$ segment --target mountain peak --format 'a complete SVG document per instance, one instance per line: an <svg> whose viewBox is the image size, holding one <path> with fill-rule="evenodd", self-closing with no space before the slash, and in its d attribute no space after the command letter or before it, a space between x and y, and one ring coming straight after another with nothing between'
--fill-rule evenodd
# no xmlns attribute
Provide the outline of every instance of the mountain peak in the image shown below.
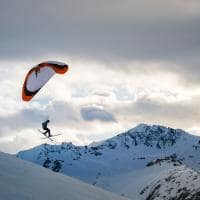
<svg viewBox="0 0 200 200"><path fill-rule="evenodd" d="M154 125L156 124L151 125L143 123L138 124L136 127L135 127L129 130L128 132L148 132L148 130L155 131L159 131L168 133L171 132L179 132L186 133L186 132L180 129L175 129L173 128L160 125Z"/></svg>
<svg viewBox="0 0 200 200"><path fill-rule="evenodd" d="M134 128L120 134L108 140L104 141L104 143L116 142L119 141L124 144L124 146L128 147L132 146L143 145L153 147L161 148L169 146L173 146L180 137L186 134L183 130L170 128L171 127L167 127L156 125L139 124L139 125Z"/></svg>

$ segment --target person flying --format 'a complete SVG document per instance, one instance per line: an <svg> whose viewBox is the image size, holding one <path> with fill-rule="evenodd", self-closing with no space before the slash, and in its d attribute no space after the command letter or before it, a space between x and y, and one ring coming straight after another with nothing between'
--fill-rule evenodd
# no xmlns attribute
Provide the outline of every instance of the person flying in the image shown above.
<svg viewBox="0 0 200 200"><path fill-rule="evenodd" d="M49 128L47 126L50 121L51 120L47 120L43 122L42 125L43 130L45 130L45 132L43 134L48 137L52 137L51 136L51 132ZM48 136L47 135L48 132Z"/></svg>

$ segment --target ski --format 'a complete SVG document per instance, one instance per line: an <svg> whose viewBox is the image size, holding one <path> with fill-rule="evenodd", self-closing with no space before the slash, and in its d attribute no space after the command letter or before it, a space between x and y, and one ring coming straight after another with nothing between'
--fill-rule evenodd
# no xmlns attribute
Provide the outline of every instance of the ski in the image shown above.
<svg viewBox="0 0 200 200"><path fill-rule="evenodd" d="M56 134L54 135L49 136L51 137L55 137L60 135L62 134Z"/></svg>
<svg viewBox="0 0 200 200"><path fill-rule="evenodd" d="M46 136L43 138L40 139L46 139L46 137L50 138L55 137L60 135L62 134L55 134L57 135L53 135L49 137L50 136Z"/></svg>
<svg viewBox="0 0 200 200"><path fill-rule="evenodd" d="M50 141L54 141L54 140L47 136L48 137L40 138L41 139L49 139Z"/></svg>
<svg viewBox="0 0 200 200"><path fill-rule="evenodd" d="M41 134L45 136L44 140L46 138L50 140L50 141L54 141L54 140L50 138L53 136L49 136L51 137L45 135L39 128L38 130Z"/></svg>

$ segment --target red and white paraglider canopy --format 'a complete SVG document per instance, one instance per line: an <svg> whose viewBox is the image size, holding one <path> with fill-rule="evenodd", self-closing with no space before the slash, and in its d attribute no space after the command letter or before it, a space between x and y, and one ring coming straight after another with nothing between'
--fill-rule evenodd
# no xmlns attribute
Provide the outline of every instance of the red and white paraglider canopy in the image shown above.
<svg viewBox="0 0 200 200"><path fill-rule="evenodd" d="M67 65L64 63L52 61L48 61L39 64L31 69L26 76L23 86L22 93L22 99L25 101L30 101L39 91L48 81L53 75L57 73L59 74L63 74L67 72L68 70L68 65Z"/></svg>

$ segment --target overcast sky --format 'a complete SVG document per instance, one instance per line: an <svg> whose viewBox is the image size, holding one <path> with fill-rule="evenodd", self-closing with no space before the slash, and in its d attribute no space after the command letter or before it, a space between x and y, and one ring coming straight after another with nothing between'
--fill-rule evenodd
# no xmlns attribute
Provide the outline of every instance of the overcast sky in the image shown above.
<svg viewBox="0 0 200 200"><path fill-rule="evenodd" d="M0 138L0 150L12 153L38 145L44 142L37 130L41 126L41 122L47 118L51 120L50 126L53 134L62 133L62 136L55 138L56 143L63 141L71 141L76 144L82 145L108 138L118 133L133 127L139 123L158 124L187 130L200 136L200 61L199 57L200 47L200 0L100 0L42 0L0 0ZM21 90L25 75L34 65L47 60L54 60L64 62L69 65L69 72L62 76L58 75L54 76L32 101L27 103L21 101Z"/></svg>

